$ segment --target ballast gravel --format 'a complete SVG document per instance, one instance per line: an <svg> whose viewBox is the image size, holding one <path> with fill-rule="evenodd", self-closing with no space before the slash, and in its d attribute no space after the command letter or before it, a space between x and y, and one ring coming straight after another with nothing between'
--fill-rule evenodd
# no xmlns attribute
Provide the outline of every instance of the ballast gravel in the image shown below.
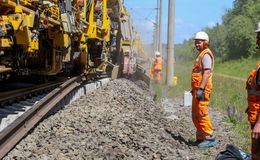
<svg viewBox="0 0 260 160"><path fill-rule="evenodd" d="M191 160L214 159L218 152L222 151L227 144L233 143L232 137L235 137L228 129L229 124L222 121L223 115L210 108L210 114L217 138L217 145L207 149L200 149L193 145L195 138L195 130L192 123L191 116L191 107L183 107L183 99L163 99L160 101L154 101L154 96L144 82L140 81L134 82L124 79L117 79L98 89L87 94L43 121L4 158L5 160L14 159L24 160L31 159L51 160L55 159L59 160L74 159L81 160L85 159L90 160L118 160L122 159L133 160L148 160L152 159L177 160Z"/></svg>

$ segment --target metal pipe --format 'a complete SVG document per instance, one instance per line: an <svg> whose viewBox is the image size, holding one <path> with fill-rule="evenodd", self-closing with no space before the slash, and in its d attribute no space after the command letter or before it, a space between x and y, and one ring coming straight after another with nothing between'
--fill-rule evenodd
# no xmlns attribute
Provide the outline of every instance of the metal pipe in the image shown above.
<svg viewBox="0 0 260 160"><path fill-rule="evenodd" d="M155 38L155 49L153 50L158 51L159 48L158 47L159 45L158 44L159 40L158 42L159 32L159 0L157 0L157 10L156 14L157 12L156 16L156 20L155 33L156 31Z"/></svg>
<svg viewBox="0 0 260 160"><path fill-rule="evenodd" d="M154 23L154 27L153 40L153 52L154 54L156 50L157 52L157 23Z"/></svg>
<svg viewBox="0 0 260 160"><path fill-rule="evenodd" d="M159 30L158 37L159 35L158 40L158 50L161 54L162 56L162 12L163 6L162 8L163 4L163 0L160 0L160 8L159 12L160 10L159 17L159 25L158 23L159 27Z"/></svg>
<svg viewBox="0 0 260 160"><path fill-rule="evenodd" d="M175 15L175 9L174 11L175 5L175 0L169 0L169 2L168 7L169 5L168 12L168 38L167 47L168 51L167 58L167 67L166 82L168 86L172 86L173 85L174 67L174 33Z"/></svg>

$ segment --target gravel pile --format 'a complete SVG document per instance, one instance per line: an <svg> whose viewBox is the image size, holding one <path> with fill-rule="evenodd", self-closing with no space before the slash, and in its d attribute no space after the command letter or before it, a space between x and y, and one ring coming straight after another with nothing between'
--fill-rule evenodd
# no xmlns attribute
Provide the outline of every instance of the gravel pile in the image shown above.
<svg viewBox="0 0 260 160"><path fill-rule="evenodd" d="M161 102L154 102L153 97L148 88L143 82L139 81L135 83L124 79L119 79L111 82L106 86L89 93L42 122L3 159L82 159L105 160L130 159L132 160L163 159L175 160L192 159L213 159L219 151L224 150L226 143L232 143L232 134L226 129L229 124L222 122L223 115L210 109L211 116L214 121L214 126L218 126L216 132L218 136L218 143L216 147L202 150L192 145L195 135L195 131L191 121L191 108L182 106L183 103L181 99L172 99L174 100L165 99Z"/></svg>

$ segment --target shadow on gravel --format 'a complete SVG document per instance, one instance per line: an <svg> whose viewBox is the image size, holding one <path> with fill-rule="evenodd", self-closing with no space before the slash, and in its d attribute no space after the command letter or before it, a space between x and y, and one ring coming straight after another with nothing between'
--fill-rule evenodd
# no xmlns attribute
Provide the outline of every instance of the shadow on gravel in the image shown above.
<svg viewBox="0 0 260 160"><path fill-rule="evenodd" d="M175 140L181 142L179 143L183 143L187 145L188 146L194 146L197 145L193 143L195 142L187 141L183 138L183 137L179 135L177 136L175 135L170 131L166 129L165 128L166 134L167 132L170 136L171 134L171 137Z"/></svg>

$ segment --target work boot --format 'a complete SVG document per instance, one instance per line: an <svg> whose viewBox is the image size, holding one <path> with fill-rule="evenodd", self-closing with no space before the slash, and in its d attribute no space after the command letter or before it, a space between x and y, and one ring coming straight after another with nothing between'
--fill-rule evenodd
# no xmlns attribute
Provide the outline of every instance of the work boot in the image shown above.
<svg viewBox="0 0 260 160"><path fill-rule="evenodd" d="M198 139L192 143L194 147L195 146L199 146L197 145L200 144L202 141L203 143L203 139Z"/></svg>
<svg viewBox="0 0 260 160"><path fill-rule="evenodd" d="M215 137L211 136L206 137L201 143L198 144L199 149L200 148L205 148L213 146L216 144L216 140Z"/></svg>

